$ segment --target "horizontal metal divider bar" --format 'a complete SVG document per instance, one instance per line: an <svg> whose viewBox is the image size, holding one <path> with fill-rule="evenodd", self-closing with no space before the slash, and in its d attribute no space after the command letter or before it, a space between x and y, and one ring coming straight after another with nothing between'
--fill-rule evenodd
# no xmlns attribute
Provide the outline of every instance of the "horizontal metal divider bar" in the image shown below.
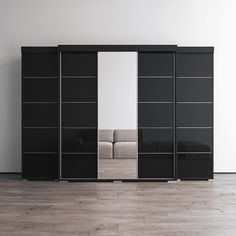
<svg viewBox="0 0 236 236"><path fill-rule="evenodd" d="M99 153L96 152L61 152L62 156L63 154L68 155L76 155L80 154L83 155L85 154L90 155L88 154L92 155L90 154L94 155Z"/></svg>
<svg viewBox="0 0 236 236"><path fill-rule="evenodd" d="M149 154L157 154L161 155L166 154L174 154L174 152L138 152L138 154L146 154L144 155Z"/></svg>
<svg viewBox="0 0 236 236"><path fill-rule="evenodd" d="M26 104L58 104L59 102L60 101L56 102L24 102L24 101L21 103Z"/></svg>
<svg viewBox="0 0 236 236"><path fill-rule="evenodd" d="M175 78L180 79L188 78L191 79L210 79L214 77L212 76L178 76Z"/></svg>
<svg viewBox="0 0 236 236"><path fill-rule="evenodd" d="M24 126L21 128L26 129L59 129L59 127L26 127Z"/></svg>
<svg viewBox="0 0 236 236"><path fill-rule="evenodd" d="M57 102L58 101L52 102L39 102L41 101L30 102L22 101L23 104L45 104L43 103L48 104L55 104L59 103L59 101ZM176 102L178 104L213 104L213 102ZM62 103L99 103L96 101L62 101ZM168 101L141 101L137 103L145 103L143 104L148 103L173 103L175 102Z"/></svg>
<svg viewBox="0 0 236 236"><path fill-rule="evenodd" d="M140 104L172 104L175 102L170 102L168 101L164 102L166 101L161 102L147 101L145 102L137 102Z"/></svg>
<svg viewBox="0 0 236 236"><path fill-rule="evenodd" d="M97 78L96 74L95 76L84 76L80 75L76 76L67 76L65 75L60 78L65 79L93 79Z"/></svg>
<svg viewBox="0 0 236 236"><path fill-rule="evenodd" d="M162 75L150 76L146 75L148 76L143 75L139 75L138 78L143 79L147 78L148 80L148 78L153 79L171 79L175 77L173 76L167 76L163 75L162 77Z"/></svg>
<svg viewBox="0 0 236 236"><path fill-rule="evenodd" d="M60 127L63 129L99 129L96 127Z"/></svg>
<svg viewBox="0 0 236 236"><path fill-rule="evenodd" d="M23 152L23 154L58 154L58 152Z"/></svg>
<svg viewBox="0 0 236 236"><path fill-rule="evenodd" d="M177 154L211 154L214 152L196 152L198 151L194 152L178 152L177 150Z"/></svg>
<svg viewBox="0 0 236 236"><path fill-rule="evenodd" d="M213 104L213 102L175 102L178 104Z"/></svg>
<svg viewBox="0 0 236 236"><path fill-rule="evenodd" d="M145 127L139 126L138 129L174 129L174 127Z"/></svg>
<svg viewBox="0 0 236 236"><path fill-rule="evenodd" d="M77 102L67 101L69 102L65 101L60 102L63 104L96 104L99 102L93 102L87 101L81 102Z"/></svg>
<svg viewBox="0 0 236 236"><path fill-rule="evenodd" d="M138 154L143 155L172 155L175 153L173 152L138 152ZM62 152L62 154L71 155L78 155L78 154L82 155L86 154L88 155L92 155L90 154L95 155L99 153L96 152ZM177 152L177 154L211 154L214 152L199 152L195 151L197 152ZM56 152L23 152L26 153L58 153Z"/></svg>
<svg viewBox="0 0 236 236"><path fill-rule="evenodd" d="M26 79L32 79L30 78L35 79L52 79L59 78L59 76L24 76L21 78Z"/></svg>
<svg viewBox="0 0 236 236"><path fill-rule="evenodd" d="M176 129L213 129L213 127L176 127Z"/></svg>
<svg viewBox="0 0 236 236"><path fill-rule="evenodd" d="M138 103L144 104L148 103L146 104L151 103L156 103L165 104L165 103L169 104L173 104L175 102L171 101L139 101ZM213 102L176 102L176 104L213 104Z"/></svg>

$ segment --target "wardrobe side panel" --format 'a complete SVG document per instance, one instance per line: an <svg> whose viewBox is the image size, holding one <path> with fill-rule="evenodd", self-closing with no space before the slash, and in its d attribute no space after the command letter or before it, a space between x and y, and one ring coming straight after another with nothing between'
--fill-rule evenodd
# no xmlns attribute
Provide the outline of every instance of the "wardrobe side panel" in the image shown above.
<svg viewBox="0 0 236 236"><path fill-rule="evenodd" d="M177 55L177 59L176 96L176 136L177 158L177 175L179 179L213 179L213 52L199 52L195 50L191 51L190 47L187 52L179 52Z"/></svg>
<svg viewBox="0 0 236 236"><path fill-rule="evenodd" d="M22 177L28 179L54 179L58 178L58 99L58 60L56 48L55 50L51 49L47 52L45 49L28 52L25 52L22 48Z"/></svg>

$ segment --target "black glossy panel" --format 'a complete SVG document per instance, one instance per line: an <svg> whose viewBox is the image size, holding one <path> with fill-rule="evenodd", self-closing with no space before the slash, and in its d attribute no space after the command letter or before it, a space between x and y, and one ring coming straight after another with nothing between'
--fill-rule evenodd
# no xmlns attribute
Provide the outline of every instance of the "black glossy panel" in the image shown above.
<svg viewBox="0 0 236 236"><path fill-rule="evenodd" d="M80 104L63 104L62 107L62 126L69 127L97 127L97 104L95 103L87 103L83 104L78 103Z"/></svg>
<svg viewBox="0 0 236 236"><path fill-rule="evenodd" d="M213 133L212 129L177 129L176 133L177 143L177 151L180 152L210 152L212 151Z"/></svg>
<svg viewBox="0 0 236 236"><path fill-rule="evenodd" d="M138 126L141 127L170 126L172 127L173 125L173 104L140 104L139 102L138 109Z"/></svg>
<svg viewBox="0 0 236 236"><path fill-rule="evenodd" d="M23 126L32 127L57 127L58 125L58 104L23 104L22 112L23 114Z"/></svg>
<svg viewBox="0 0 236 236"><path fill-rule="evenodd" d="M138 75L141 76L145 75L152 76L173 76L174 72L174 53L138 53Z"/></svg>
<svg viewBox="0 0 236 236"><path fill-rule="evenodd" d="M176 60L177 68L177 76L212 76L213 66L213 55L211 54L201 53L203 54L197 53L188 53L186 54L177 54L177 62Z"/></svg>
<svg viewBox="0 0 236 236"><path fill-rule="evenodd" d="M81 76L85 75L86 76L96 76L97 74L97 53L62 53L62 76Z"/></svg>
<svg viewBox="0 0 236 236"><path fill-rule="evenodd" d="M24 78L22 81L22 98L24 102L56 102L58 99L58 80L54 78L51 79L47 78L34 79L32 78Z"/></svg>
<svg viewBox="0 0 236 236"><path fill-rule="evenodd" d="M32 76L36 77L39 76L56 76L57 74L57 63L58 59L56 53L23 53L22 58L22 68L23 76Z"/></svg>
<svg viewBox="0 0 236 236"><path fill-rule="evenodd" d="M176 116L177 122L177 126L180 127L185 127L211 127L212 125L212 112L213 112L212 108L212 104L177 104L177 118Z"/></svg>
<svg viewBox="0 0 236 236"><path fill-rule="evenodd" d="M157 79L151 78L153 79L147 78L139 78L138 83L138 99L140 102L151 101L159 101L157 102L163 101L168 102L173 101L173 79Z"/></svg>
<svg viewBox="0 0 236 236"><path fill-rule="evenodd" d="M62 178L97 178L97 155L95 154L66 154L62 155Z"/></svg>
<svg viewBox="0 0 236 236"><path fill-rule="evenodd" d="M138 151L141 152L173 152L174 136L174 130L172 129L139 129L138 132Z"/></svg>
<svg viewBox="0 0 236 236"><path fill-rule="evenodd" d="M213 88L212 79L210 78L180 78L176 80L176 100L182 102L212 102L213 96L212 98L213 92Z"/></svg>
<svg viewBox="0 0 236 236"><path fill-rule="evenodd" d="M178 154L177 156L178 178L183 179L206 179L213 178L213 158L212 154Z"/></svg>
<svg viewBox="0 0 236 236"><path fill-rule="evenodd" d="M96 102L97 100L97 79L71 79L65 78L67 79L62 79L62 101L72 101L76 102L77 101L81 102L85 101L88 102Z"/></svg>
<svg viewBox="0 0 236 236"><path fill-rule="evenodd" d="M23 178L34 179L54 179L58 178L58 155L56 154L24 154L23 157Z"/></svg>
<svg viewBox="0 0 236 236"><path fill-rule="evenodd" d="M173 156L172 154L139 154L138 157L138 177L141 178L172 178L174 177L173 173L174 169L174 165Z"/></svg>
<svg viewBox="0 0 236 236"><path fill-rule="evenodd" d="M57 152L58 150L58 130L56 129L23 129L22 134L22 146L23 152L38 152L36 151L43 152Z"/></svg>
<svg viewBox="0 0 236 236"><path fill-rule="evenodd" d="M97 152L97 130L95 129L63 129L62 132L62 152Z"/></svg>

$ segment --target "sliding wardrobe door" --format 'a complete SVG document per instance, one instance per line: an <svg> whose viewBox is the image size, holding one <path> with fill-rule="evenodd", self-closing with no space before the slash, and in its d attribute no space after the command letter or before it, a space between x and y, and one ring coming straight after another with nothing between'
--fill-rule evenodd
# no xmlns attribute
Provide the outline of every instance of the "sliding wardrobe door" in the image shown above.
<svg viewBox="0 0 236 236"><path fill-rule="evenodd" d="M143 52L138 54L138 177L141 178L175 179L175 160L174 149L175 121L174 114L175 98L174 94L175 80L175 53L167 52Z"/></svg>
<svg viewBox="0 0 236 236"><path fill-rule="evenodd" d="M41 47L34 48L28 47L23 47L22 50L22 170L23 178L32 179L54 179L58 178L58 99L58 85L59 83L57 69L57 48Z"/></svg>
<svg viewBox="0 0 236 236"><path fill-rule="evenodd" d="M177 55L177 67L176 90L176 131L177 153L177 177L181 179L208 179L213 178L213 48L179 48L179 51Z"/></svg>
<svg viewBox="0 0 236 236"><path fill-rule="evenodd" d="M97 179L97 53L89 52L61 52L60 59L61 68L60 77L61 86L60 107L60 179Z"/></svg>

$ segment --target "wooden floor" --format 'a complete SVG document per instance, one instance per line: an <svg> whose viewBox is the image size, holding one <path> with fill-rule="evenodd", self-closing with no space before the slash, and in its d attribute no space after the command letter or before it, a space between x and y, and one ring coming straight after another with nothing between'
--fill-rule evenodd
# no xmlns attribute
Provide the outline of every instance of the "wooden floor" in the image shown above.
<svg viewBox="0 0 236 236"><path fill-rule="evenodd" d="M0 179L0 235L28 236L69 235L83 235L90 236L94 235L151 236L163 235L164 236L216 236L220 235L227 236L236 236L236 175L216 175L214 181L177 182L161 183L152 182L148 183L78 183L56 182L38 182Z"/></svg>

